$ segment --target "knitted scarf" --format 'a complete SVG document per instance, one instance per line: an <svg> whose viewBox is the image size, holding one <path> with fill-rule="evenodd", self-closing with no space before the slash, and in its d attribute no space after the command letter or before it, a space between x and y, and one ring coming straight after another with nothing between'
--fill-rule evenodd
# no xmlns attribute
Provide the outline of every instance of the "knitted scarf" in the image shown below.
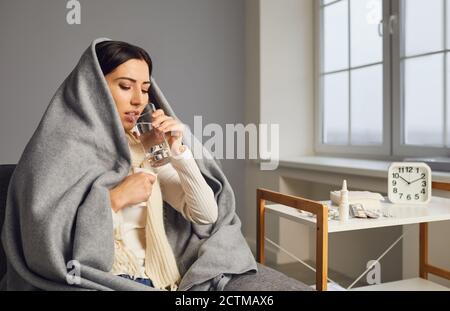
<svg viewBox="0 0 450 311"><path fill-rule="evenodd" d="M176 290L181 277L177 266L175 257L166 235L163 218L163 207L159 182L158 178L153 186L152 195L147 202L147 213L145 231L146 246L145 265L145 271L147 275L152 281L155 287L161 289L170 289L172 292ZM115 259L113 265L113 270L127 271L129 275L136 275L139 270L137 259L135 255L124 245L122 238L121 226L114 229L115 241ZM143 148L139 140L134 137L130 132L126 133L128 139L133 167L139 167L146 168L151 172L148 162L144 161L145 155Z"/></svg>

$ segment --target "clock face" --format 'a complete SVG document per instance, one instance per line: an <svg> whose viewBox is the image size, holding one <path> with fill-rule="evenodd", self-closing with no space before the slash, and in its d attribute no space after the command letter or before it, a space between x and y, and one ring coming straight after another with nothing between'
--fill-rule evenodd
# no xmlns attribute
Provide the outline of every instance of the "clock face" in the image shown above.
<svg viewBox="0 0 450 311"><path fill-rule="evenodd" d="M388 194L389 198L392 203L404 203L415 204L428 203L431 198L431 170L429 166L424 163L411 163L403 162L401 163L394 163L389 167L388 188Z"/></svg>

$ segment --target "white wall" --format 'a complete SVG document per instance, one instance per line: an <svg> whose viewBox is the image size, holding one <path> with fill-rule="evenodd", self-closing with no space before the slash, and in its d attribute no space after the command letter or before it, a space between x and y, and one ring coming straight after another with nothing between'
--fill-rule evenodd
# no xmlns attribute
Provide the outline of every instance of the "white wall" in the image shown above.
<svg viewBox="0 0 450 311"><path fill-rule="evenodd" d="M260 119L261 123L275 123L280 124L280 156L299 155L308 155L313 154L314 140L314 104L314 37L313 0L285 0L281 1L267 0L260 0L260 57L261 73L260 80L261 84Z"/></svg>
<svg viewBox="0 0 450 311"><path fill-rule="evenodd" d="M314 39L313 0L283 0L282 5L279 1L267 0L246 0L246 123L255 123L280 124L280 156L295 155L309 155L313 154L314 128ZM255 220L256 210L256 187L263 187L274 189L279 189L279 174L275 171L260 171L257 164L248 161L246 168L246 205L249 209L244 213L246 222L244 228L250 244L254 247L256 234L256 224ZM282 233L278 232L278 219L268 219L268 234L276 237ZM308 247L304 246L303 250L308 253Z"/></svg>
<svg viewBox="0 0 450 311"><path fill-rule="evenodd" d="M244 116L244 63L245 59L244 32L244 2L240 0L148 0L144 1L94 0L81 0L81 25L70 25L66 23L66 0L41 0L37 1L21 0L8 1L2 0L0 4L0 71L2 75L0 86L1 99L0 104L0 164L15 164L38 124L53 94L76 64L82 53L96 37L104 37L125 41L142 46L150 53L154 63L154 76L179 117L193 128L194 115L203 115L203 123L216 123L223 126L228 123L242 123ZM235 191L238 204L238 213L242 207L244 199L243 161L229 160L223 162L224 169Z"/></svg>

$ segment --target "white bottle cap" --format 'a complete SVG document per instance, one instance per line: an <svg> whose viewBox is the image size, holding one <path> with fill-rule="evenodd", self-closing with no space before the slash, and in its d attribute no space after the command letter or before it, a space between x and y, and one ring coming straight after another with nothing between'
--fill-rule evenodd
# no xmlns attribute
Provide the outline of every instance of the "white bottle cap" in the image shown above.
<svg viewBox="0 0 450 311"><path fill-rule="evenodd" d="M342 190L347 191L348 190L347 187L347 182L348 181L344 180L343 179Z"/></svg>

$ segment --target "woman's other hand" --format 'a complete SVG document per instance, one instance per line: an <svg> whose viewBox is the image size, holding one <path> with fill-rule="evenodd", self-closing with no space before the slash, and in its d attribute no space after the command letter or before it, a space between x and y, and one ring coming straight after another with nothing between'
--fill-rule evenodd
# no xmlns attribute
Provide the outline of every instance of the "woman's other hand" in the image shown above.
<svg viewBox="0 0 450 311"><path fill-rule="evenodd" d="M118 185L114 188L110 190L110 196L112 209L116 212L124 208L144 202L148 200L152 192L153 185L156 180L156 176L148 173L140 172L128 176Z"/></svg>

